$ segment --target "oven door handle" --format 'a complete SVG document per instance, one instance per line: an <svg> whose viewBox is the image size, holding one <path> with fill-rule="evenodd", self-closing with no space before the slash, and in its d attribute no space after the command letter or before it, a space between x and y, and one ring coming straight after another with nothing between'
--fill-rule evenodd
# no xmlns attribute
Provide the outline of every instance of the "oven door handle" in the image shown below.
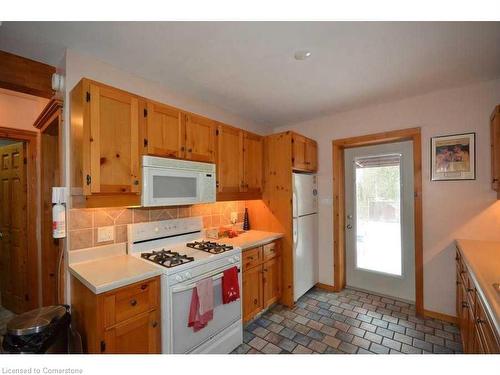
<svg viewBox="0 0 500 375"><path fill-rule="evenodd" d="M186 285L177 287L173 287L172 289L172 293L177 293L186 291L192 289L196 287L196 283L197 282ZM224 273L222 272L212 276L212 280L215 281L222 278ZM240 268L238 268L238 273L240 273ZM198 279L201 280L205 278L203 278Z"/></svg>

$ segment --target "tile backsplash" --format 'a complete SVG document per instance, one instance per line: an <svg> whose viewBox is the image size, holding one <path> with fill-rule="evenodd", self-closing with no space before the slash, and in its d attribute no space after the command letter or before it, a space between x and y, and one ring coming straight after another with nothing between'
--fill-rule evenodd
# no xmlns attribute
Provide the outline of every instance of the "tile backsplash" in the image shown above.
<svg viewBox="0 0 500 375"><path fill-rule="evenodd" d="M156 208L110 208L88 209L70 209L69 228L70 250L106 245L113 243L120 243L127 242L127 224L180 218L196 216L202 216L204 228L216 227L230 224L231 212L237 212L238 216L238 222L242 222L246 203L245 201L229 201L227 202L218 202L210 204L204 204L187 206ZM97 237L98 227L114 226L114 240L105 242L97 243Z"/></svg>

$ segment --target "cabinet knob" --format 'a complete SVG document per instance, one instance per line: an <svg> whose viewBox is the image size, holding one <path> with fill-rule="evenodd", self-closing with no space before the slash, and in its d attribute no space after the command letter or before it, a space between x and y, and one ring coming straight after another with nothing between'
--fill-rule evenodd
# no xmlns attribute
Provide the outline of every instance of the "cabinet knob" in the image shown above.
<svg viewBox="0 0 500 375"><path fill-rule="evenodd" d="M135 186L139 185L139 180L135 179L134 181L134 185L137 185Z"/></svg>
<svg viewBox="0 0 500 375"><path fill-rule="evenodd" d="M155 328L158 326L158 322L156 321L155 320L152 324L152 327Z"/></svg>
<svg viewBox="0 0 500 375"><path fill-rule="evenodd" d="M189 148L187 151L191 153L192 152L192 148Z"/></svg>
<svg viewBox="0 0 500 375"><path fill-rule="evenodd" d="M254 305L257 305L258 303L258 301L256 297L254 300Z"/></svg>
<svg viewBox="0 0 500 375"><path fill-rule="evenodd" d="M149 284L144 284L142 285L141 286L141 290L143 290L147 289L148 285Z"/></svg>
<svg viewBox="0 0 500 375"><path fill-rule="evenodd" d="M462 308L466 308L470 306L469 305L467 302L462 302Z"/></svg>
<svg viewBox="0 0 500 375"><path fill-rule="evenodd" d="M486 322L486 321L480 318L477 318L476 323L481 324L485 324Z"/></svg>
<svg viewBox="0 0 500 375"><path fill-rule="evenodd" d="M136 306L137 305L137 301L134 299L133 298L130 302L131 307L132 306Z"/></svg>
<svg viewBox="0 0 500 375"><path fill-rule="evenodd" d="M472 292L475 290L472 288L468 288L467 290L468 292Z"/></svg>

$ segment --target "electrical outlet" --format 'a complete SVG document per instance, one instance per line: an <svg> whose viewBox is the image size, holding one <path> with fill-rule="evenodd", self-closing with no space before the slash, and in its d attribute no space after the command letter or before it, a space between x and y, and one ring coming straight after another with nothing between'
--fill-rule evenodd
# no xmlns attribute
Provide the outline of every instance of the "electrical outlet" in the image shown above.
<svg viewBox="0 0 500 375"><path fill-rule="evenodd" d="M231 212L230 216L230 220L232 224L236 224L238 217L238 213L236 212Z"/></svg>
<svg viewBox="0 0 500 375"><path fill-rule="evenodd" d="M103 242L113 241L114 239L114 226L107 226L103 227L99 227L98 230L97 237L97 241L98 243Z"/></svg>

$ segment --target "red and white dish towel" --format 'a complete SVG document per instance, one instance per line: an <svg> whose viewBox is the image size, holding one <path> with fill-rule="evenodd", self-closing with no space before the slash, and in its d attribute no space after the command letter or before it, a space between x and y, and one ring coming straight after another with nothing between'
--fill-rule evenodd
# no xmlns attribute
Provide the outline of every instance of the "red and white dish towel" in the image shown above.
<svg viewBox="0 0 500 375"><path fill-rule="evenodd" d="M229 269L225 270L223 274L222 285L222 294L223 304L227 304L237 300L240 298L239 282L238 277L238 269L236 266Z"/></svg>
<svg viewBox="0 0 500 375"><path fill-rule="evenodd" d="M214 296L213 279L210 277L205 279L198 281L193 289L188 320L188 327L192 327L195 333L196 332L204 328L213 319L214 301ZM237 300L240 298L240 294L238 274L238 269L236 266L223 271L222 286L222 300L223 304L227 304Z"/></svg>
<svg viewBox="0 0 500 375"><path fill-rule="evenodd" d="M195 333L207 325L213 318L214 297L213 290L213 281L211 277L197 282L192 294L188 323L188 327L192 327Z"/></svg>

